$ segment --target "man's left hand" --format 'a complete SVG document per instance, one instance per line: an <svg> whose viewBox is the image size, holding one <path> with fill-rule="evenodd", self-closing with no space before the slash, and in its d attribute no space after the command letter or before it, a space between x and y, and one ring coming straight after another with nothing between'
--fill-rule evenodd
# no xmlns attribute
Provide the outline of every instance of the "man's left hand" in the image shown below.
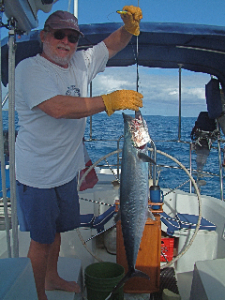
<svg viewBox="0 0 225 300"><path fill-rule="evenodd" d="M142 15L142 10L138 7L136 7L132 5L128 6L124 6L122 10L128 12L124 14L121 14L121 17L125 25L124 28L130 33L136 36L138 36L140 33L140 27L139 23L143 16Z"/></svg>

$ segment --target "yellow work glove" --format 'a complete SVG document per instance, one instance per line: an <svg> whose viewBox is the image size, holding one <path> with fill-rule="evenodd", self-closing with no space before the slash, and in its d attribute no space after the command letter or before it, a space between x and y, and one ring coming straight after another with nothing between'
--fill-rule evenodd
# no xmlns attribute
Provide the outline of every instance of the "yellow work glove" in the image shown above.
<svg viewBox="0 0 225 300"><path fill-rule="evenodd" d="M103 98L103 99L106 109L108 116L112 115L116 110L121 110L128 109L138 111L139 107L143 107L143 103L142 101L143 95L135 91L131 90L118 90L109 94L100 96Z"/></svg>
<svg viewBox="0 0 225 300"><path fill-rule="evenodd" d="M123 8L123 11L127 11L127 13L125 14L121 14L121 17L125 25L124 28L130 33L136 36L138 36L140 33L140 28L139 23L143 16L142 15L142 10L138 7L136 7L132 5L128 6L124 6Z"/></svg>

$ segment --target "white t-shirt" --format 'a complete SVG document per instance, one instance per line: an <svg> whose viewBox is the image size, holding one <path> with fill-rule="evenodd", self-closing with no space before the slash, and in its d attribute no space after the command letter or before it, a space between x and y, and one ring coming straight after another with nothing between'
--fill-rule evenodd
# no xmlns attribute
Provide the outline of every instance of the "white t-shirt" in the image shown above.
<svg viewBox="0 0 225 300"><path fill-rule="evenodd" d="M16 141L16 179L26 185L39 188L50 188L62 185L68 182L74 178L79 170L84 167L84 162L83 145L82 141L86 122L86 118L78 119L56 119L48 115L36 107L40 103L57 95L66 95L87 97L88 85L99 72L104 71L109 55L104 42L102 42L97 45L85 51L77 51L72 59L68 68L63 68L51 62L39 55L26 59L19 63L16 69L16 107L19 117L19 123L20 129Z"/></svg>

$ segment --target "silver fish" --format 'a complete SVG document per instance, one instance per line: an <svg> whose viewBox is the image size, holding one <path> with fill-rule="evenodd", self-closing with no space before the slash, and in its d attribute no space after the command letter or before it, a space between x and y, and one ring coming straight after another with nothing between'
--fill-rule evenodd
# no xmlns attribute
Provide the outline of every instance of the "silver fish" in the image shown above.
<svg viewBox="0 0 225 300"><path fill-rule="evenodd" d="M150 138L146 124L142 117L140 111L135 113L135 118L132 117L123 113L124 123L124 142L122 156L121 174L120 195L120 204L121 224L125 249L128 265L128 271L124 278L117 285L107 299L110 299L111 295L117 291L125 282L127 280L132 277L137 276L149 278L146 274L136 269L135 268L136 261L145 225L148 215L148 200L149 192L148 169L148 162L156 163L147 155L147 144L150 140ZM155 219L151 212L150 214L151 219Z"/></svg>
<svg viewBox="0 0 225 300"><path fill-rule="evenodd" d="M124 120L124 143L122 157L121 175L120 198L121 224L125 248L129 271L129 277L137 276L141 275L140 271L134 269L144 229L148 214L148 200L149 192L148 169L148 162L153 161L147 155L147 144L150 140L147 127L139 110L136 114L134 119L128 115L123 114Z"/></svg>

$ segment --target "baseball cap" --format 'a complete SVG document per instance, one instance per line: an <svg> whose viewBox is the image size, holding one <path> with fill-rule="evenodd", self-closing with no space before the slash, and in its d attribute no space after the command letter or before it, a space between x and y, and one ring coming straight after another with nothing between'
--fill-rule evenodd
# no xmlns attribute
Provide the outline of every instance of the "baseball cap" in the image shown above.
<svg viewBox="0 0 225 300"><path fill-rule="evenodd" d="M70 12L58 10L50 15L47 19L45 23L44 27L49 26L53 29L71 29L76 31L83 36L83 34L80 30L78 24L78 19L72 14Z"/></svg>

